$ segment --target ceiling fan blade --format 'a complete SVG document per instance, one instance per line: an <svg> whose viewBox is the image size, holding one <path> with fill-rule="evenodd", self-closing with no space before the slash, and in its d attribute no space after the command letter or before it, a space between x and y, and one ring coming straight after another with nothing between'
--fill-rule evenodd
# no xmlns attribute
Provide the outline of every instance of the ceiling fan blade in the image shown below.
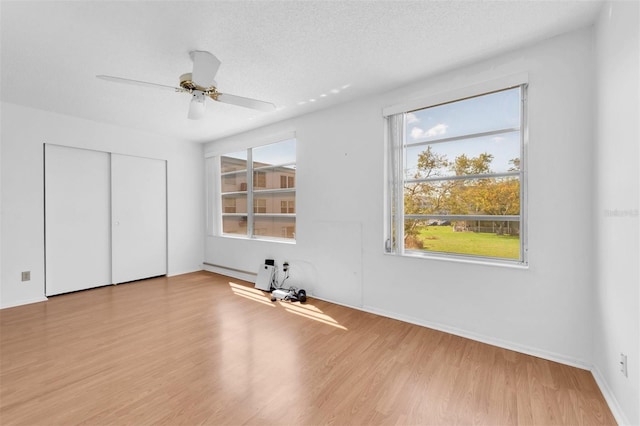
<svg viewBox="0 0 640 426"><path fill-rule="evenodd" d="M214 100L221 102L235 105L258 110L267 112L276 110L276 106L272 103L249 98L234 95L219 93Z"/></svg>
<svg viewBox="0 0 640 426"><path fill-rule="evenodd" d="M103 80L115 82L120 83L129 84L147 87L168 90L175 92L184 92L185 90L181 88L153 83L146 82L135 80L118 77L109 76L105 75L97 75L96 77Z"/></svg>
<svg viewBox="0 0 640 426"><path fill-rule="evenodd" d="M203 51L191 51L190 56L193 62L192 81L199 86L206 87L215 86L215 80L214 80L221 63L214 55L209 52Z"/></svg>

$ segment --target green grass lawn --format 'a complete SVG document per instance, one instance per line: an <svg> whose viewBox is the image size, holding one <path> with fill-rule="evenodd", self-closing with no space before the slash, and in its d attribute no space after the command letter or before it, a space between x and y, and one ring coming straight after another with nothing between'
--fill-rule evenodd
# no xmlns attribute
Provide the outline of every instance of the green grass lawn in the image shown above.
<svg viewBox="0 0 640 426"><path fill-rule="evenodd" d="M452 253L457 253L502 258L515 259L519 259L520 255L520 249L519 236L498 235L491 233L461 232L454 232L452 226L424 226L419 228L417 238L422 241L424 250Z"/></svg>

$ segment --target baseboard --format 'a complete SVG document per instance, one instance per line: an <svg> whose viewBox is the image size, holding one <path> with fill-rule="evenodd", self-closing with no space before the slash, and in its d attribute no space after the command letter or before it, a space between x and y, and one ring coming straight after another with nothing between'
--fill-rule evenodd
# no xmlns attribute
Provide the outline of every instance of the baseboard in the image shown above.
<svg viewBox="0 0 640 426"><path fill-rule="evenodd" d="M172 271L166 274L167 277L172 277L180 275L188 274L190 273L202 271L204 268L205 267L201 266L196 269L180 271Z"/></svg>
<svg viewBox="0 0 640 426"><path fill-rule="evenodd" d="M257 275L252 273L231 268L227 268L220 266L204 263L202 268L206 271L212 272L223 275L233 278L253 283L255 282Z"/></svg>
<svg viewBox="0 0 640 426"><path fill-rule="evenodd" d="M632 425L628 419L619 405L617 400L597 366L593 365L591 369L592 374L596 382L602 393L604 398L608 405L618 425Z"/></svg>
<svg viewBox="0 0 640 426"><path fill-rule="evenodd" d="M39 297L37 298L24 300L12 302L6 305L2 305L1 304L0 309L5 309L24 305L42 302L49 300L45 297Z"/></svg>
<svg viewBox="0 0 640 426"><path fill-rule="evenodd" d="M445 325L438 323L426 321L369 306L355 306L342 303L330 299L319 297L312 294L309 296L322 300L339 305L412 324L444 332L465 338L521 353L582 369L591 371L593 365L586 361L567 356L522 345L496 338Z"/></svg>
<svg viewBox="0 0 640 426"><path fill-rule="evenodd" d="M421 326L444 332L465 338L521 353L586 370L591 370L591 363L583 360L519 344L505 340L438 323L434 322L419 320L415 318L394 313L371 307L365 306L361 310L375 314Z"/></svg>

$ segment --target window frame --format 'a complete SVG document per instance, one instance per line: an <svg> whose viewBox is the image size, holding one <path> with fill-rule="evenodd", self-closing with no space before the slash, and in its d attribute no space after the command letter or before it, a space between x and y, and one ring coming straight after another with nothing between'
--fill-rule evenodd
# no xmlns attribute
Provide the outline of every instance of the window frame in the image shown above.
<svg viewBox="0 0 640 426"><path fill-rule="evenodd" d="M210 208L215 219L212 235L229 238L264 240L294 244L296 243L296 232L292 232L293 238L274 236L260 235L264 230L262 226L259 230L256 226L256 219L261 218L293 218L293 222L274 225L281 236L283 226L297 228L297 220L295 207L297 187L280 188L279 176L275 188L269 188L267 177L269 171L284 167L292 168L297 175L297 139L294 135L260 145L251 146L245 149L235 150L230 150L215 156L211 176L216 183ZM263 166L255 166L253 159L253 150L294 140L295 145L294 160ZM242 194L246 195L246 213L226 213L222 197L238 193L238 191L231 191L223 192L222 185L227 175L237 174L239 173L246 174L246 181L241 189ZM294 195L294 199L288 202L293 202L294 208L292 213L281 213L279 203L277 212L269 213L261 210L268 209L269 204L268 197L285 193ZM222 172L222 158L231 153L247 152L246 169ZM223 217L240 217L246 224L246 233L224 233ZM255 180L257 175L264 185L254 188L254 183L261 184ZM262 201L262 205L255 201Z"/></svg>
<svg viewBox="0 0 640 426"><path fill-rule="evenodd" d="M419 258L448 260L505 266L528 267L528 225L527 206L528 190L527 186L528 166L527 150L528 146L528 77L525 73L438 94L429 98L413 100L403 104L391 106L383 110L386 129L386 164L384 253L388 254ZM404 210L404 192L405 182L414 180L405 178L403 157L408 146L430 145L445 141L465 140L474 137L501 133L490 131L426 142L406 144L406 114L420 110L520 87L520 125L517 129L520 133L520 158L519 171L499 173L414 179L416 181L439 181L463 179L487 179L511 176L518 176L520 188L520 215L446 215L442 214L432 215L405 215ZM519 223L520 253L518 259L414 249L406 249L404 242L404 220L413 218L418 219L500 221L505 219ZM402 114L402 141L394 146L393 138L398 139L397 131L391 123L392 117Z"/></svg>

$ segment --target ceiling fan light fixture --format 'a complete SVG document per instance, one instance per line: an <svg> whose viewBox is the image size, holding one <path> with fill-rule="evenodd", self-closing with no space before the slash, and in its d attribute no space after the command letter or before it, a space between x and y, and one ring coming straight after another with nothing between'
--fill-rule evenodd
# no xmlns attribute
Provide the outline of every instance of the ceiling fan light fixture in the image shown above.
<svg viewBox="0 0 640 426"><path fill-rule="evenodd" d="M188 115L188 119L195 120L200 119L204 117L205 109L206 106L205 101L206 99L204 93L199 91L194 91L192 94L192 99L190 103L189 111Z"/></svg>

